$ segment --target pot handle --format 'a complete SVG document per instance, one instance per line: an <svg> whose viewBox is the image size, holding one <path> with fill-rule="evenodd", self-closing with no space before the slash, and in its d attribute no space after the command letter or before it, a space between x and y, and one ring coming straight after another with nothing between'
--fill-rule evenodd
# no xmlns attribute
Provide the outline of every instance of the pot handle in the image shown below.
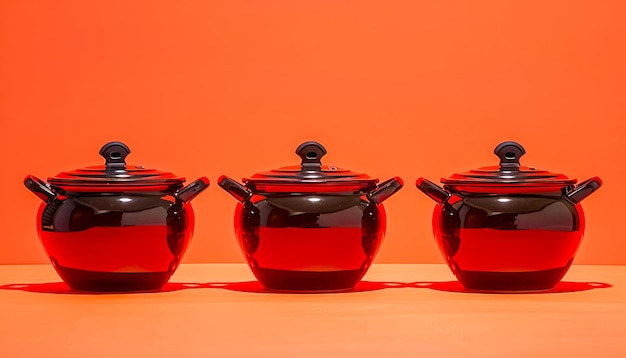
<svg viewBox="0 0 626 358"><path fill-rule="evenodd" d="M380 204L398 191L403 187L403 180L399 177L394 177L380 184L374 189L367 194L370 199L376 204Z"/></svg>
<svg viewBox="0 0 626 358"><path fill-rule="evenodd" d="M443 204L450 198L451 194L446 191L442 188L430 181L424 178L419 178L416 182L416 187L425 194L432 199L438 204Z"/></svg>
<svg viewBox="0 0 626 358"><path fill-rule="evenodd" d="M184 203L186 203L190 201L207 188L210 184L209 180L205 177L201 177L181 189L173 195Z"/></svg>
<svg viewBox="0 0 626 358"><path fill-rule="evenodd" d="M57 193L52 190L47 183L36 177L29 174L24 180L24 185L40 199L47 203L53 201L57 197Z"/></svg>
<svg viewBox="0 0 626 358"><path fill-rule="evenodd" d="M224 175L223 175L218 178L218 185L238 200L238 201L243 202L251 198L253 194L250 190L243 185L236 181Z"/></svg>
<svg viewBox="0 0 626 358"><path fill-rule="evenodd" d="M566 198L575 205L597 190L602 184L602 180L598 177L593 177L577 185L571 190L565 194Z"/></svg>

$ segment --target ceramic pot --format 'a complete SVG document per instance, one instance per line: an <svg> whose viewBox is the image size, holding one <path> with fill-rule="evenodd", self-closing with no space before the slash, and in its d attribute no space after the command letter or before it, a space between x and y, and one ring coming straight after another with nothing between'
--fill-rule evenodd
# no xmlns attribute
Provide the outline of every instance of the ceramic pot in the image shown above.
<svg viewBox="0 0 626 358"><path fill-rule="evenodd" d="M251 270L263 286L270 290L306 292L327 292L348 290L354 287L368 270L382 242L386 226L386 218L382 202L402 188L402 180L396 177L379 184L377 179L364 174L321 164L321 158L326 152L325 148L317 142L305 142L297 148L296 152L301 159L301 165L285 167L257 174L243 179L244 185L226 176L219 177L218 184L239 201L235 211L235 233Z"/></svg>
<svg viewBox="0 0 626 358"><path fill-rule="evenodd" d="M520 165L519 158L526 153L520 144L513 142L504 142L496 147L495 154L500 158L500 165L487 167L456 174L442 180L443 188L423 178L417 180L416 187L437 203L433 216L433 227L434 235L447 264L458 279L467 289L485 291L522 291L551 289L560 281L571 265L582 239L585 225L581 201L600 187L602 183L596 176L575 186L576 180L563 175Z"/></svg>
<svg viewBox="0 0 626 358"><path fill-rule="evenodd" d="M189 202L209 185L208 179L203 177L183 187L185 179L168 172L147 169L142 166L125 164L125 158L131 151L124 143L112 142L102 147L100 154L105 158L106 164L61 173L45 182L33 176L27 176L24 181L25 186L44 201L40 206L37 217L37 231L44 248L60 277L73 289L89 291L135 291L158 290L167 282L178 266L192 236L194 221L193 211Z"/></svg>

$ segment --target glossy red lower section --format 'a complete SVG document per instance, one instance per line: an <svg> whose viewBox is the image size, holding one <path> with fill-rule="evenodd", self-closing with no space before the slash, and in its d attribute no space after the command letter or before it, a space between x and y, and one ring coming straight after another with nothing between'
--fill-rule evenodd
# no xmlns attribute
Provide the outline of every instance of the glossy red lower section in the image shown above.
<svg viewBox="0 0 626 358"><path fill-rule="evenodd" d="M259 231L260 240L257 249L250 257L251 267L258 280L268 289L287 291L333 291L350 289L360 280L369 267L372 257L366 253L363 247L362 228L281 228L261 227Z"/></svg>
<svg viewBox="0 0 626 358"><path fill-rule="evenodd" d="M458 249L452 258L463 270L472 271L525 272L547 270L566 266L568 262L574 258L582 238L581 232L575 231L527 230L500 230L488 228L480 229L459 229L459 242Z"/></svg>
<svg viewBox="0 0 626 358"><path fill-rule="evenodd" d="M367 258L362 243L361 228L281 228L261 227L259 233L261 240L257 249L252 256L259 267L277 270L292 270L318 272L327 272L349 270L359 270Z"/></svg>
<svg viewBox="0 0 626 358"><path fill-rule="evenodd" d="M133 226L129 227L94 227L80 232L60 232L42 231L39 236L48 254L59 266L96 272L132 273L149 272L163 272L168 271L170 265L175 256L167 245L167 226Z"/></svg>
<svg viewBox="0 0 626 358"><path fill-rule="evenodd" d="M63 280L73 289L91 291L134 291L157 290L165 284L177 268L189 238L179 237L183 232L168 236L167 226L130 226L128 227L94 227L80 232L63 232L41 231L39 235L53 265Z"/></svg>
<svg viewBox="0 0 626 358"><path fill-rule="evenodd" d="M492 291L514 291L550 289L555 286L566 273L574 258L582 238L582 231L519 230L499 230L488 228L481 229L458 229L458 237L447 237L439 240L448 264L461 283L468 289Z"/></svg>

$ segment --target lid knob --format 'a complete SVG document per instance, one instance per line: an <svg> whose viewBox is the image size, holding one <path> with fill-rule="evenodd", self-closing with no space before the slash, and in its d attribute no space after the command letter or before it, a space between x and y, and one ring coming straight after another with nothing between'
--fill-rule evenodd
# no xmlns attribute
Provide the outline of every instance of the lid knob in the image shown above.
<svg viewBox="0 0 626 358"><path fill-rule="evenodd" d="M303 172L312 171L318 172L321 171L321 159L327 152L325 148L319 143L314 141L309 141L301 144L296 150L296 154L298 154L302 160L301 164Z"/></svg>
<svg viewBox="0 0 626 358"><path fill-rule="evenodd" d="M511 141L507 141L500 144L495 148L494 152L500 159L500 172L519 172L520 163L519 158L525 154L525 149L519 143Z"/></svg>
<svg viewBox="0 0 626 358"><path fill-rule="evenodd" d="M120 171L125 171L126 166L125 159L131 151L128 146L121 142L109 142L102 147L99 154L105 158L106 164L106 174L119 174Z"/></svg>

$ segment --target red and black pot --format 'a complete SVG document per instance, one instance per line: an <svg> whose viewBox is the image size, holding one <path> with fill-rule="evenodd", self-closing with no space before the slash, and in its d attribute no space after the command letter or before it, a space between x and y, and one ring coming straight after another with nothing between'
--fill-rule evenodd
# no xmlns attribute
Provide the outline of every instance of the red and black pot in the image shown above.
<svg viewBox="0 0 626 358"><path fill-rule="evenodd" d="M61 173L45 182L33 176L26 176L24 185L43 201L38 211L37 222L38 235L54 267L62 279L73 289L89 291L143 291L158 290L167 282L178 266L192 235L194 224L194 217L190 201L210 184L205 176L183 187L185 179L168 172L147 169L142 166L126 164L125 158L131 151L124 143L112 142L103 146L100 153L106 161L105 165L94 166Z"/></svg>
<svg viewBox="0 0 626 358"><path fill-rule="evenodd" d="M386 226L386 218L382 202L402 188L402 180L396 177L377 185L378 179L363 174L321 164L321 157L327 153L323 146L316 142L304 142L295 151L301 159L301 165L286 167L256 174L243 180L244 185L223 175L217 183L239 201L235 213L235 233L252 271L262 285L271 290L298 292L327 292L348 290L354 287L368 270L382 242Z"/></svg>
<svg viewBox="0 0 626 358"><path fill-rule="evenodd" d="M519 159L526 152L520 144L513 142L504 142L496 147L495 154L500 158L500 165L455 174L442 180L443 188L423 178L417 180L416 187L436 202L433 219L433 230L440 249L449 267L458 279L467 289L485 291L514 291L545 290L553 288L567 272L573 261L584 232L584 215L580 202L603 184L600 178L594 177L575 186L576 180L563 175L520 165Z"/></svg>

